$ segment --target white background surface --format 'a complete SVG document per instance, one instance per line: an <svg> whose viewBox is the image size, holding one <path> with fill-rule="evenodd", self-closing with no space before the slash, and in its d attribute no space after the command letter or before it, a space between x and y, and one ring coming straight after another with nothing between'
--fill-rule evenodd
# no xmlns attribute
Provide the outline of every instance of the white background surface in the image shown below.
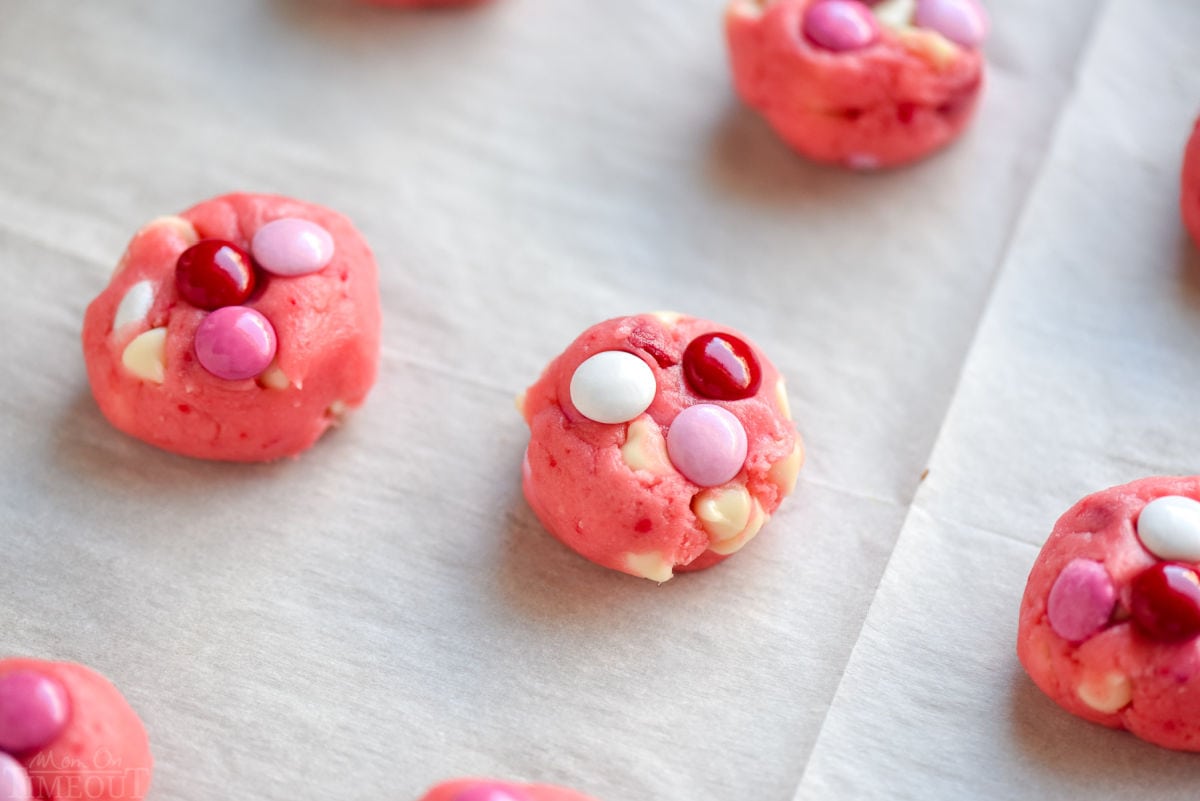
<svg viewBox="0 0 1200 801"><path fill-rule="evenodd" d="M1200 8L1189 1L993 0L989 84L977 123L953 149L915 168L878 175L847 174L802 163L731 96L717 0L508 0L465 13L407 14L326 1L6 0L0 18L0 600L0 652L82 661L112 677L146 719L158 763L151 799L410 799L441 778L482 775L570 784L605 801L767 801L843 797L1069 797L1094 792L1191 797L1200 763L1070 719L1037 693L1014 659L1015 618L1026 572L1055 517L1087 491L1153 473L1196 471L1200 261L1184 240L1176 209L1179 155L1200 101ZM285 193L340 209L357 223L379 257L385 320L382 377L363 411L299 460L264 466L206 464L157 452L111 430L90 400L77 338L82 316L134 231L147 220L233 189ZM659 586L592 567L546 536L519 496L519 462L527 433L511 401L582 328L605 317L662 307L707 316L748 332L782 369L810 456L797 493L749 548L721 567Z"/></svg>

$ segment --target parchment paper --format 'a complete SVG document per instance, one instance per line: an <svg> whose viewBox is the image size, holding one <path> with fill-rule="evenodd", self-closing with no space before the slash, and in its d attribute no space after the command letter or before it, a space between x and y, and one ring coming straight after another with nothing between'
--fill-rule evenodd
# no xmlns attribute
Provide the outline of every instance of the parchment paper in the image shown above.
<svg viewBox="0 0 1200 801"><path fill-rule="evenodd" d="M1200 380L1200 257L1183 232L1177 208L1182 150L1200 103L1200 7L1185 3L1146 4L1112 0L1081 67L1079 88L1067 106L1054 145L1025 212L932 457L929 476L914 502L803 778L797 799L879 797L885 787L892 798L1166 799L1195 797L1200 768L1198 756L1170 752L1072 717L1047 700L1025 675L1015 656L1018 608L1029 569L1057 517L1087 493L1149 475L1197 473L1200 442L1195 403Z"/></svg>
<svg viewBox="0 0 1200 801"><path fill-rule="evenodd" d="M1080 143L1094 158L1038 175L1097 18L1113 40L1121 29L1089 0L994 0L989 85L978 121L956 147L910 170L859 176L804 164L731 96L717 0L503 0L472 12L411 14L322 1L7 0L0 16L0 475L0 652L81 661L109 675L146 719L158 764L151 799L411 799L444 777L485 775L568 784L606 801L792 799L902 525L907 528L806 781L816 796L851 777L885 786L867 743L914 739L888 706L853 715L859 697L888 698L903 676L947 681L945 665L891 664L884 676L863 675L864 655L903 607L896 571L922 540L912 521L933 515L934 488L1000 513L967 520L1029 533L1020 541L944 530L974 547L931 552L944 567L972 558L997 566L979 603L1008 625L1034 544L1058 509L1105 480L1187 463L1186 398L1148 417L1129 395L1119 462L1111 440L1126 373L1081 355L1107 342L1143 373L1165 334L1176 349L1158 361L1187 387L1197 378L1180 357L1197 310L1183 278L1170 177L1198 85L1184 42L1129 40L1118 63L1143 69L1175 53L1152 90L1122 78L1125 98L1101 81L1117 68L1092 53L1072 121L1088 109L1113 123ZM134 231L147 220L233 189L286 193L337 208L356 221L381 261L385 330L381 379L364 410L299 460L254 467L202 463L157 452L110 429L89 398L78 340L81 317ZM659 586L592 567L545 535L519 495L519 462L527 435L511 401L582 328L608 316L668 307L723 321L750 334L789 378L792 406L811 453L797 493L751 546L723 566ZM1000 297L1020 299L1019 276L1064 305L1063 317L990 313L918 510L908 511L1017 220L1027 220ZM1018 709L1038 738L1080 730L1028 692L962 731L953 716L936 720L940 738L1007 737L1006 769L1019 776L1044 763L1006 727L1004 711ZM995 381L1034 324L1048 327L1031 350L1044 379ZM1008 627L987 640L1005 687L1019 686ZM987 458L949 464L954 428L968 425L957 448L992 433ZM921 646L954 654L988 630L979 628ZM1095 361L1088 393L1051 380ZM996 699L992 684L965 682L961 698L984 707ZM1169 261L1151 257L1137 224L1166 239ZM1198 18L1179 0L1157 38ZM1079 456L1029 435L1078 436ZM1083 206L1053 203L1054 176ZM1072 276L1096 293L1090 305L1077 302ZM1140 323L1116 334L1117 312ZM1141 191L1111 202L1115 186ZM1024 206L1036 182L1038 214ZM1139 282L1159 274L1158 295ZM914 783L928 771L907 761ZM1126 118L1132 100L1148 117Z"/></svg>

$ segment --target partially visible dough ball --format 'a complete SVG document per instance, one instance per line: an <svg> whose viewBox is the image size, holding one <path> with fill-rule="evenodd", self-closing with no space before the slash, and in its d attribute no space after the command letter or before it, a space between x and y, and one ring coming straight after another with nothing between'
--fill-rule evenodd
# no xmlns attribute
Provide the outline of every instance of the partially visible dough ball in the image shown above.
<svg viewBox="0 0 1200 801"><path fill-rule="evenodd" d="M1181 206L1183 220L1195 243L1200 247L1200 121L1198 119L1186 148L1182 173Z"/></svg>
<svg viewBox="0 0 1200 801"><path fill-rule="evenodd" d="M1053 700L1073 714L1106 726L1126 729L1141 738L1172 749L1200 751L1200 477L1153 477L1105 490L1084 498L1059 519L1031 569L1020 612L1017 648L1020 660L1035 683Z"/></svg>
<svg viewBox="0 0 1200 801"><path fill-rule="evenodd" d="M790 146L812 160L859 169L886 168L920 159L957 139L972 117L984 82L984 62L980 48L989 24L978 0L885 0L871 4L854 0L732 0L727 9L725 22L736 89L746 104L760 112Z"/></svg>
<svg viewBox="0 0 1200 801"><path fill-rule="evenodd" d="M544 785L526 785L478 779L463 779L440 784L429 791L419 801L595 801L575 791Z"/></svg>
<svg viewBox="0 0 1200 801"><path fill-rule="evenodd" d="M791 420L783 380L769 360L739 332L709 321L668 312L612 319L589 328L547 367L519 404L532 433L523 465L523 492L540 521L559 540L596 564L659 582L669 580L677 570L699 570L723 561L750 541L793 488L804 456L800 438Z"/></svg>
<svg viewBox="0 0 1200 801"><path fill-rule="evenodd" d="M86 310L82 342L93 395L104 414L117 429L166 450L199 458L236 461L265 461L299 454L364 400L375 379L380 347L380 308L375 261L363 238L345 217L319 206L278 196L231 194L201 203L183 214L155 219L136 233L107 287Z"/></svg>
<svg viewBox="0 0 1200 801"><path fill-rule="evenodd" d="M142 801L150 787L153 765L148 739L139 717L115 687L101 675L81 665L26 659L0 659L0 774L11 757L23 768L33 797L42 801L65 801L85 798L94 801Z"/></svg>

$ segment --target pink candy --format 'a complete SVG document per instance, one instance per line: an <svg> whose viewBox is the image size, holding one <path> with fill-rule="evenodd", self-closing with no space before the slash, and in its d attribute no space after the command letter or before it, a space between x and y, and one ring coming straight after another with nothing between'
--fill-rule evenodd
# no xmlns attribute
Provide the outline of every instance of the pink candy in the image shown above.
<svg viewBox="0 0 1200 801"><path fill-rule="evenodd" d="M807 8L803 25L803 32L810 41L823 48L837 52L843 52L865 48L880 39L880 26L870 9L859 0L823 0Z"/></svg>
<svg viewBox="0 0 1200 801"><path fill-rule="evenodd" d="M251 251L255 262L268 272L285 277L306 275L320 270L327 266L333 257L334 243L331 234L324 228L310 221L297 218L283 218L265 224L252 236Z"/></svg>
<svg viewBox="0 0 1200 801"><path fill-rule="evenodd" d="M200 364L213 375L226 380L239 380L257 377L270 365L276 353L277 340L273 325L260 313L245 306L229 306L214 311L203 320L195 333L195 351Z"/></svg>
<svg viewBox="0 0 1200 801"><path fill-rule="evenodd" d="M0 753L0 801L29 801L32 797L32 789L30 779L23 766L7 754Z"/></svg>
<svg viewBox="0 0 1200 801"><path fill-rule="evenodd" d="M454 796L453 801L529 801L529 796L521 790L505 785L494 783L479 783L461 791Z"/></svg>
<svg viewBox="0 0 1200 801"><path fill-rule="evenodd" d="M66 726L69 715L69 700L65 688L55 679L30 671L17 671L0 678L0 750L14 755L39 749L54 741Z"/></svg>
<svg viewBox="0 0 1200 801"><path fill-rule="evenodd" d="M740 421L724 408L713 404L699 404L683 409L672 422L667 433L667 449L670 460L684 477L701 487L712 487L726 483L741 471L747 455L748 445L746 432Z"/></svg>
<svg viewBox="0 0 1200 801"><path fill-rule="evenodd" d="M989 24L986 12L977 0L918 0L915 16L915 21L918 26L936 31L948 39L964 47L975 48L982 44L988 32Z"/></svg>
<svg viewBox="0 0 1200 801"><path fill-rule="evenodd" d="M1110 619L1116 600L1116 591L1110 576L1102 564L1090 559L1076 558L1067 564L1053 584L1047 602L1047 613L1050 626L1058 635L1071 642L1082 642L1101 629Z"/></svg>

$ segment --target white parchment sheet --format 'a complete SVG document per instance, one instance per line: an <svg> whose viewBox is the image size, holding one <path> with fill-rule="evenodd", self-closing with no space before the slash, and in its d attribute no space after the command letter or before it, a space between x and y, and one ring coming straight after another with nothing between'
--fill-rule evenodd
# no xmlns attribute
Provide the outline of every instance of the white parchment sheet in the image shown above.
<svg viewBox="0 0 1200 801"><path fill-rule="evenodd" d="M1164 0L1161 17L1085 0L993 0L989 83L977 123L954 148L914 168L871 176L806 165L732 98L716 0L500 0L473 12L408 14L332 0L3 0L0 24L0 653L84 661L114 679L145 719L158 762L152 801L411 799L440 779L475 774L568 784L605 801L789 801L804 773L812 797L897 781L954 783L935 744L978 745L999 798L1012 777L1084 781L1084 742L1113 742L1132 784L1143 766L1164 782L1195 765L1064 720L1020 681L1010 650L1021 576L1054 515L1087 489L1157 469L1190 469L1189 387L1200 381L1185 349L1200 320L1200 272L1181 274L1184 249L1171 205L1176 154L1200 90L1189 56L1200 8ZM299 460L263 466L213 465L160 453L111 430L90 400L78 340L82 316L134 231L149 219L235 189L284 193L334 207L355 220L380 259L385 326L381 379L364 409ZM751 546L721 567L659 586L590 566L545 535L519 495L519 464L527 434L512 400L584 326L613 315L667 307L712 318L747 332L781 367L810 456L797 492ZM966 563L987 565L973 603L960 602L938 573ZM954 390L1019 219L1025 222L960 389ZM994 659L967 677L933 656ZM914 710L910 690L922 684L955 690ZM938 458L915 511L909 508L936 439ZM917 710L933 718L918 739L908 723ZM930 600L909 617L915 580ZM871 755L888 743L905 747L892 761ZM1097 23L1105 35L1077 72ZM1068 757L1066 775L1045 754L1054 749ZM1054 136L1065 103L1071 123Z"/></svg>
<svg viewBox="0 0 1200 801"><path fill-rule="evenodd" d="M1200 761L1073 718L1042 695L1022 671L1015 654L1018 608L1029 569L1057 517L1085 494L1151 474L1195 474L1200 468L1200 438L1196 405L1200 380L1200 253L1187 241L1177 214L1182 149L1200 103L1200 6L1182 2L1146 3L1112 0L1082 63L1079 88L1066 108L1047 162L1030 198L931 460L929 477L918 492L805 773L797 799L883 797L944 799L1195 799Z"/></svg>

